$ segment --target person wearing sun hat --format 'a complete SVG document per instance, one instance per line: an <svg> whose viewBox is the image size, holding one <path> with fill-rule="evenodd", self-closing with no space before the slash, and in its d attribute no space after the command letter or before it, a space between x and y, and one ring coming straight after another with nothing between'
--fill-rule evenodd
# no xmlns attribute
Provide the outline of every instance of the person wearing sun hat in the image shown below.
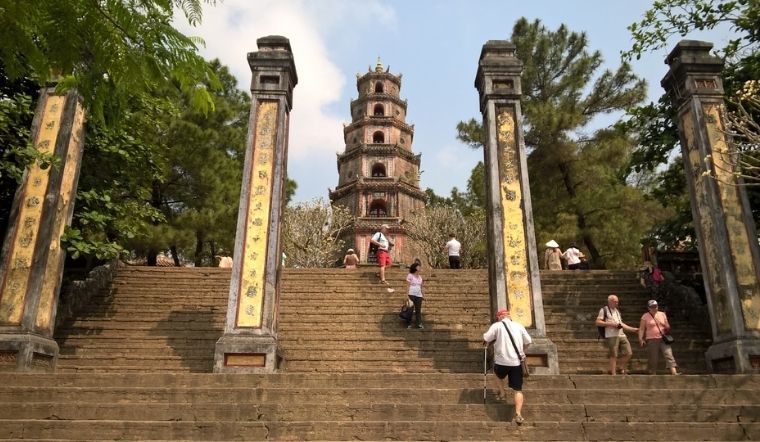
<svg viewBox="0 0 760 442"><path fill-rule="evenodd" d="M639 342L641 346L646 348L648 359L648 372L655 375L660 353L665 360L667 368L672 375L678 375L677 364L674 358L671 345L666 344L663 340L663 335L668 334L670 330L670 326L665 312L658 311L658 302L653 299L647 302L648 311L642 315L638 332Z"/></svg>
<svg viewBox="0 0 760 442"><path fill-rule="evenodd" d="M356 269L358 264L359 260L353 248L349 248L347 251L343 261L344 267L347 269Z"/></svg>
<svg viewBox="0 0 760 442"><path fill-rule="evenodd" d="M511 320L509 311L504 308L497 310L496 316L497 322L493 323L483 337L484 346L494 342L494 367L495 381L498 391L499 400L505 400L507 394L502 381L508 377L508 386L514 391L515 413L514 421L520 426L524 421L521 412L524 401L524 396L522 392L523 376L521 364L525 354L525 350L532 342L531 338L524 327L520 324ZM519 352L514 351L516 346Z"/></svg>
<svg viewBox="0 0 760 442"><path fill-rule="evenodd" d="M559 247L559 245L554 239L546 243L547 248L545 254L545 264L544 268L548 270L562 270L562 252Z"/></svg>

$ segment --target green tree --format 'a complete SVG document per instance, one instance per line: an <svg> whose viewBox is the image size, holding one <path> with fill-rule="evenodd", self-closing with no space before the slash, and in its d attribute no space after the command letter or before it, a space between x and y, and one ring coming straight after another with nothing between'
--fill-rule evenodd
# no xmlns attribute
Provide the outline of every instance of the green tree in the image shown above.
<svg viewBox="0 0 760 442"><path fill-rule="evenodd" d="M522 79L522 107L526 125L524 135L529 152L528 163L536 234L539 244L554 238L566 244L580 239L596 266L630 266L638 255L637 242L651 220L646 217L637 224L628 222L616 227L619 222L632 213L652 213L656 211L640 190L628 184L626 172L627 159L634 144L622 131L606 129L595 131L588 136L577 135L588 131L589 125L596 116L621 111L642 101L646 93L646 83L635 76L627 63L622 63L617 69L600 71L604 60L598 51L589 52L586 34L569 31L564 25L551 32L537 20L532 23L521 17L514 26L511 37L518 57L524 64ZM472 120L458 125L458 138L471 146L477 146L482 139L482 128Z"/></svg>
<svg viewBox="0 0 760 442"><path fill-rule="evenodd" d="M164 85L170 80L176 81L200 109L211 110L212 102L206 88L200 86L204 80L215 80L212 73L197 52L198 39L183 35L172 26L174 11L180 11L193 26L201 21L203 0L110 0L104 1L74 0L63 2L59 0L37 0L33 3L13 0L0 0L0 58L7 74L12 79L31 77L39 84L44 84L52 77L61 77L60 88L76 88L83 97L92 117L99 121L107 116L116 117L120 108L129 103L130 97L154 90L157 85Z"/></svg>
<svg viewBox="0 0 760 442"><path fill-rule="evenodd" d="M631 49L623 54L623 58L640 57L642 53L664 49L670 38L677 35L685 37L694 30L708 30L722 24L728 25L737 36L718 49L726 62L723 74L728 110L727 126L736 144L740 169L750 183L760 179L757 147L760 137L760 102L757 98L756 78L760 78L760 53L758 46L760 39L760 4L754 0L670 0L655 2L640 21L629 26L634 42ZM631 117L623 126L628 132L638 134L638 145L633 154L630 169L638 173L650 174L655 185L650 192L653 197L674 210L673 215L658 225L653 232L658 241L667 245L693 244L694 232L685 184L681 159L674 156L673 151L679 147L678 131L674 121L675 111L669 98L664 96L657 102L631 109L629 113ZM760 226L760 188L750 185L747 190L756 226Z"/></svg>

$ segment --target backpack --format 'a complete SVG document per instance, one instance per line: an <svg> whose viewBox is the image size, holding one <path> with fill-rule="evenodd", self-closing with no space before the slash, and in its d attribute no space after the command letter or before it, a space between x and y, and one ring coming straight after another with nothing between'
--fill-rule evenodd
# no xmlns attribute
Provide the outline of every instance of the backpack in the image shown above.
<svg viewBox="0 0 760 442"><path fill-rule="evenodd" d="M652 274L652 278L653 282L658 283L664 282L664 278L662 272L658 267L654 267Z"/></svg>
<svg viewBox="0 0 760 442"><path fill-rule="evenodd" d="M599 338L605 338L605 328L607 327L601 326L597 326ZM607 316L608 308L606 305L605 307L603 307L604 312L603 315L603 320L605 321L607 320Z"/></svg>
<svg viewBox="0 0 760 442"><path fill-rule="evenodd" d="M379 247L377 244L370 242L369 247L369 254L367 255L376 255L379 249ZM380 238L383 238L384 236L381 232L380 234ZM371 237L374 238L374 235Z"/></svg>

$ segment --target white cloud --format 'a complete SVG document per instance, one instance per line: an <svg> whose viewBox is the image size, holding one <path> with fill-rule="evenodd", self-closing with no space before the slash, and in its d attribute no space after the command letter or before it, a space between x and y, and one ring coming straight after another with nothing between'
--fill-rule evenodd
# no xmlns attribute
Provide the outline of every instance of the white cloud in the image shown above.
<svg viewBox="0 0 760 442"><path fill-rule="evenodd" d="M200 51L205 58L219 58L223 64L227 65L238 80L241 89L246 89L250 86L251 75L245 54L257 50L256 39L269 35L282 35L289 39L294 55L299 82L294 91L293 109L291 114L289 158L293 161L304 160L309 156L329 154L343 150L342 118L327 113L327 106L338 101L347 77L331 59L325 42L327 33L333 31L340 32L337 28L347 18L360 22L371 20L389 24L395 20L395 12L377 1L368 3L336 0L321 2L270 0L247 1L243 0L227 0L214 7L204 7L203 22L199 27L190 27L183 18L177 20L178 27L188 35L201 36L207 45Z"/></svg>

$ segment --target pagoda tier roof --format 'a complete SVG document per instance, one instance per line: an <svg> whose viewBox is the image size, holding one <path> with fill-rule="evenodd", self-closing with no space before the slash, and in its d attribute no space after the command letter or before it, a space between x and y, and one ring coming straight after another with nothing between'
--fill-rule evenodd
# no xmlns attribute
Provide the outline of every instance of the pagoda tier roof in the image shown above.
<svg viewBox="0 0 760 442"><path fill-rule="evenodd" d="M341 154L337 154L337 160L338 164L351 159L357 156L366 155L397 155L418 166L421 164L421 154L416 154L407 149L397 144L366 144L362 143L357 146L349 149L349 146L346 146L346 151Z"/></svg>
<svg viewBox="0 0 760 442"><path fill-rule="evenodd" d="M351 100L350 105L351 109L353 109L355 105L368 101L378 101L387 100L392 101L401 106L406 110L407 108L407 99L402 99L394 95L389 94L385 93L373 93L375 92L358 97L357 99Z"/></svg>
<svg viewBox="0 0 760 442"><path fill-rule="evenodd" d="M365 190L378 191L396 191L424 201L428 196L415 185L397 177L381 177L377 178L361 177L358 179L347 183L329 192L330 199L334 201L355 191L360 192Z"/></svg>
<svg viewBox="0 0 760 442"><path fill-rule="evenodd" d="M406 230L402 223L404 219L397 217L357 217L351 227L347 229L349 233L357 234L364 233L373 233L379 231L382 225L384 224L388 225L388 229L389 233L401 233L405 234Z"/></svg>
<svg viewBox="0 0 760 442"><path fill-rule="evenodd" d="M358 88L358 84L367 80L380 79L386 79L390 80L395 83L400 87L403 74L395 75L386 70L387 71L383 71L371 70L363 74L357 73L357 90Z"/></svg>
<svg viewBox="0 0 760 442"><path fill-rule="evenodd" d="M399 120L392 116L365 116L360 119L356 120L349 124L344 126L344 136L355 129L370 125L394 126L399 128L408 132L413 136L414 128L414 124L411 125Z"/></svg>

